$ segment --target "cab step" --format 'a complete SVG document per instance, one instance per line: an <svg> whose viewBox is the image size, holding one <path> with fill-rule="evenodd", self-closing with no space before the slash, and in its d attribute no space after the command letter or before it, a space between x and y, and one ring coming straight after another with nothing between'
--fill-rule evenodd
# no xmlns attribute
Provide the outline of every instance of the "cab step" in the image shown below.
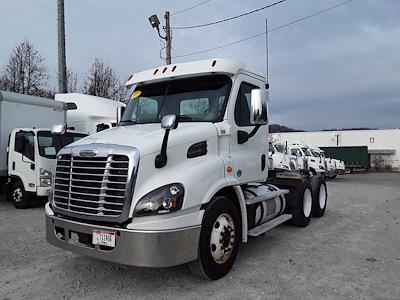
<svg viewBox="0 0 400 300"><path fill-rule="evenodd" d="M256 237L262 234L279 225L291 219L293 215L289 214L284 214L280 216L271 220L256 227L248 231L248 236Z"/></svg>
<svg viewBox="0 0 400 300"><path fill-rule="evenodd" d="M266 194L262 194L262 195L249 198L245 200L246 205L250 205L263 201L284 195L290 192L288 191L290 190L281 189L279 189L275 191L271 191Z"/></svg>

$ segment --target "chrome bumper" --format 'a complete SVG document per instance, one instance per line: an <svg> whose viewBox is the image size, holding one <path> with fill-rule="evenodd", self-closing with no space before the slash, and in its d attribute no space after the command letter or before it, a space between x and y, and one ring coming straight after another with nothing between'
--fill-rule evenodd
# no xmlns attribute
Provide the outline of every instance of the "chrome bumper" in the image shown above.
<svg viewBox="0 0 400 300"><path fill-rule="evenodd" d="M164 231L137 231L111 227L93 225L64 219L52 215L48 207L46 210L46 238L49 243L53 245L72 252L113 262L128 265L144 267L166 267L178 265L195 260L198 256L198 247L201 227L200 226ZM91 240L93 229L116 231L116 243L115 247L106 250L101 248L97 245L93 245ZM71 233L80 234L86 239L84 243L74 241L71 237ZM64 232L64 238L56 235L56 230Z"/></svg>

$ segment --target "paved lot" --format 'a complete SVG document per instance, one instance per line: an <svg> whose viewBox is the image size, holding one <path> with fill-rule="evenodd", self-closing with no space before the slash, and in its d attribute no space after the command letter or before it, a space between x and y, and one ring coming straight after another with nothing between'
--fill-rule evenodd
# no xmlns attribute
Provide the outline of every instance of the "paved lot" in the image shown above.
<svg viewBox="0 0 400 300"><path fill-rule="evenodd" d="M190 299L201 298L234 299L322 299L400 299L400 174L360 174L342 176L328 183L329 194L328 211L322 219L313 219L307 228L295 228L289 225L282 225L262 237L252 240L241 248L234 269L223 279L213 282L193 277L184 266L166 269L143 269L117 265L65 252L47 244L45 240L43 208L39 206L26 210L16 210L4 199L0 198L0 299L39 299L82 298L93 299L116 298L129 299L158 298Z"/></svg>

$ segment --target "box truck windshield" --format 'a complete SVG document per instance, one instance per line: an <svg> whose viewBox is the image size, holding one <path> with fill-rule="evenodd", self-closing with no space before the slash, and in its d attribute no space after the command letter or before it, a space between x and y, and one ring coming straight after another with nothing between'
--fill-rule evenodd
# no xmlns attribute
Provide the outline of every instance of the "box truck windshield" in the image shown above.
<svg viewBox="0 0 400 300"><path fill-rule="evenodd" d="M55 159L57 153L61 148L86 136L86 134L72 133L68 132L62 135L51 135L51 131L39 131L37 135L38 139L39 155L51 159Z"/></svg>
<svg viewBox="0 0 400 300"><path fill-rule="evenodd" d="M225 106L230 90L231 84L231 79L223 75L217 75L213 76L206 76L160 82L147 84L138 85L132 94L131 99L123 116L121 125L134 124L159 123L162 117L166 115L173 114L180 116L180 120L184 122L214 122L222 119Z"/></svg>

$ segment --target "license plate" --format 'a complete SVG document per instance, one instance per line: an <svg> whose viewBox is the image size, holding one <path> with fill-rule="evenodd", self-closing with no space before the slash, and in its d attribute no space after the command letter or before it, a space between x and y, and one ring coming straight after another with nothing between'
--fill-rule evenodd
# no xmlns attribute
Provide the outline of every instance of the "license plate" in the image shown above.
<svg viewBox="0 0 400 300"><path fill-rule="evenodd" d="M97 244L102 246L115 247L115 232L111 231L99 230L93 230L93 234L92 243L96 245Z"/></svg>

